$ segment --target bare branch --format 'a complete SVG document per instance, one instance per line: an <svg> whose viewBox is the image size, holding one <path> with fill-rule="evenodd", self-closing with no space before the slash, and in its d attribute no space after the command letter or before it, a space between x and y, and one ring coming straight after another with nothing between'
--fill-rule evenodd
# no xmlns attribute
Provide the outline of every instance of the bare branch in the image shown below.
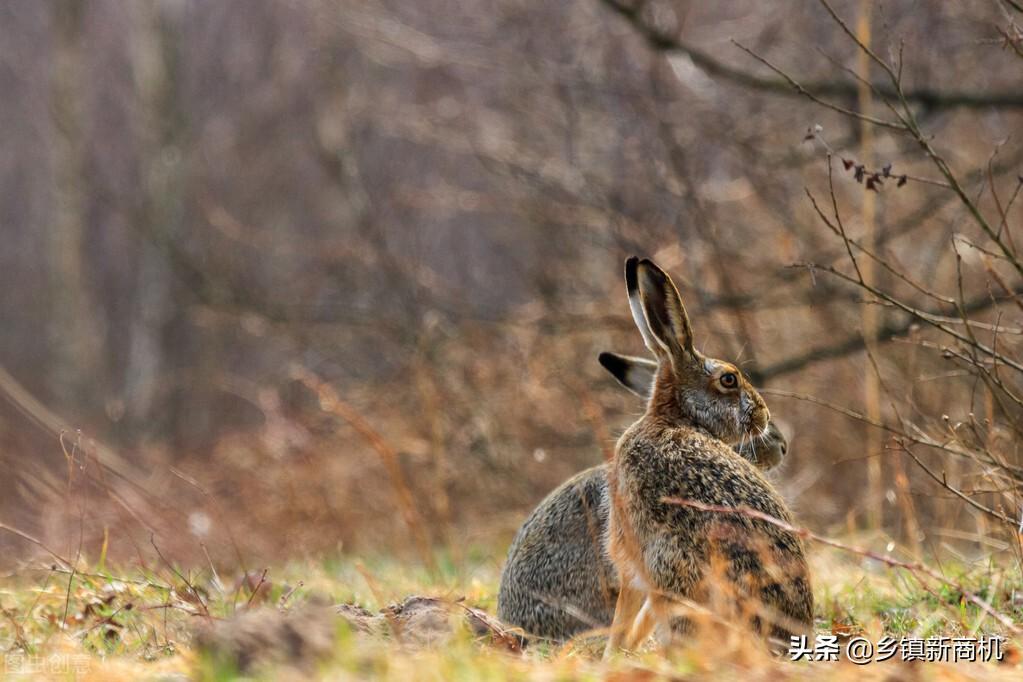
<svg viewBox="0 0 1023 682"><path fill-rule="evenodd" d="M601 0L605 5L624 18L638 31L652 49L659 52L684 54L698 67L711 76L746 87L784 96L803 97L803 93L797 91L784 79L766 78L729 65L677 37L663 35L644 23L640 16L639 5L632 7L616 0ZM1023 92L1012 91L983 93L961 90L938 90L926 87L904 90L904 96L908 102L931 109L972 108L972 109L994 107L1012 109L1023 108ZM811 81L802 83L803 88L819 97L855 98L857 91L857 84L847 81ZM874 85L878 93L885 98L897 98L899 93L887 85Z"/></svg>

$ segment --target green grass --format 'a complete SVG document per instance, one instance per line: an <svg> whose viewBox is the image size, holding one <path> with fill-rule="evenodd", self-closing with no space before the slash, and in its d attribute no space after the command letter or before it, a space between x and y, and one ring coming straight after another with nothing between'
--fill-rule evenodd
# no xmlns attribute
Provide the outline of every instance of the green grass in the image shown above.
<svg viewBox="0 0 1023 682"><path fill-rule="evenodd" d="M6 580L0 590L0 639L7 674L14 680L25 667L49 665L53 679L234 679L239 675L232 662L196 650L194 631L205 622L223 620L255 608L299 610L317 594L333 603L354 602L374 611L411 594L459 599L492 613L496 610L497 561L480 552L461 565L440 554L435 571L385 558L359 560L337 557L270 568L258 593L229 575L214 576L212 572L162 569L156 572L96 565L73 576L52 570L22 571ZM689 675L728 678L765 677L810 678L892 671L895 664L877 664L861 668L845 663L791 663L773 658L745 637L719 636L675 651L669 660L653 650L603 663L599 658L600 641L592 640L565 646L538 646L516 655L478 641L463 627L445 645L418 651L400 646L393 641L355 633L338 620L329 657L306 668L276 667L256 668L256 678L305 677L462 680L547 679L641 679ZM964 636L1004 633L1005 626L965 599L958 589L932 583L926 587L906 572L870 566L828 553L814 558L818 632L900 637ZM1023 621L1023 584L1018 573L976 568L969 570L943 566L946 576L982 597L1017 622ZM1010 662L1002 665L924 665L929 677L1018 677L1015 652L1010 650ZM262 568L252 580L258 584Z"/></svg>

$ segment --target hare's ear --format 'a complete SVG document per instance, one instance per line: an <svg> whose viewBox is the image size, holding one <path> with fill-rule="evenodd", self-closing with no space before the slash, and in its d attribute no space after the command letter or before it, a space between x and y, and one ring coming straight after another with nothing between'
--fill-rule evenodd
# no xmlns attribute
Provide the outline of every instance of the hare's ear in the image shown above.
<svg viewBox="0 0 1023 682"><path fill-rule="evenodd" d="M622 355L610 352L601 352L598 358L601 365L614 376L616 380L631 392L644 399L649 399L658 367L657 362L643 358Z"/></svg>
<svg viewBox="0 0 1023 682"><path fill-rule="evenodd" d="M674 361L695 357L691 325L677 289L669 276L649 259L644 259L635 264L636 276L641 306L647 322L648 330L660 347L659 357L665 353Z"/></svg>
<svg viewBox="0 0 1023 682"><path fill-rule="evenodd" d="M644 312L638 280L638 269L639 259L634 256L626 259L625 270L625 276L627 287L627 293L631 312L635 323L640 332L646 346L658 358L662 357L665 351L661 344L657 341L651 331Z"/></svg>

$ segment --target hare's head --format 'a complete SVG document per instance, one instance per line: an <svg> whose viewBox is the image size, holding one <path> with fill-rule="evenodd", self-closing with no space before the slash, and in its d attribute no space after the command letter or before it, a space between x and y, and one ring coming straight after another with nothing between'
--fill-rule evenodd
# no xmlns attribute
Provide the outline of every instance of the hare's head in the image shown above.
<svg viewBox="0 0 1023 682"><path fill-rule="evenodd" d="M687 423L704 430L727 444L735 444L766 433L771 416L763 399L735 364L705 356L695 349L691 324L676 287L668 275L650 260L632 257L627 260L625 271L629 301L633 316L647 346L657 358L658 369L648 406L648 414L675 422Z"/></svg>
<svg viewBox="0 0 1023 682"><path fill-rule="evenodd" d="M649 401L658 371L658 362L649 359L610 352L601 352L598 358L600 363L621 385L634 394ZM776 467L787 455L788 441L773 419L762 434L754 434L751 438L742 439L732 447L741 456L759 468L766 471Z"/></svg>

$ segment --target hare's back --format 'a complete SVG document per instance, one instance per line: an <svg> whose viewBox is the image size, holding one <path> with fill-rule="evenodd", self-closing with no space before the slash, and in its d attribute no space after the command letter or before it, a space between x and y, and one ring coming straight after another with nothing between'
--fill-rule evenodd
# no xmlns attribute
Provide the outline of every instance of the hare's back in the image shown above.
<svg viewBox="0 0 1023 682"><path fill-rule="evenodd" d="M607 467L602 465L581 472L562 484L544 499L522 525L512 543L502 575L498 598L498 616L507 624L520 627L530 634L555 639L564 639L584 630L610 624L617 594L617 576L604 551L604 537L608 520Z"/></svg>

